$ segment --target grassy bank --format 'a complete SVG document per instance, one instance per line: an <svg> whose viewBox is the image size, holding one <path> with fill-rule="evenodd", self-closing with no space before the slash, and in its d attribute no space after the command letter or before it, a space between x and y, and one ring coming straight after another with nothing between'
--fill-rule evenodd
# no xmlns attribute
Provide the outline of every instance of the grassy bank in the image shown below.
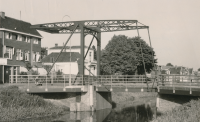
<svg viewBox="0 0 200 122"><path fill-rule="evenodd" d="M200 99L197 100L192 100L189 102L173 109L172 110L172 111L167 112L162 115L152 122L199 122L200 120Z"/></svg>
<svg viewBox="0 0 200 122"><path fill-rule="evenodd" d="M145 104L151 104L151 106L155 106L156 98L157 93L153 92L133 92L135 93L131 92L119 92L115 93L112 93L112 100L114 104L114 109L120 109L128 107L140 105Z"/></svg>
<svg viewBox="0 0 200 122"><path fill-rule="evenodd" d="M4 121L15 120L26 118L31 118L44 116L48 116L57 115L63 112L64 110L63 108L56 106L49 102L38 96L36 96L30 95L20 90L19 89L17 86L10 86L6 87L1 87L0 92L0 121Z"/></svg>

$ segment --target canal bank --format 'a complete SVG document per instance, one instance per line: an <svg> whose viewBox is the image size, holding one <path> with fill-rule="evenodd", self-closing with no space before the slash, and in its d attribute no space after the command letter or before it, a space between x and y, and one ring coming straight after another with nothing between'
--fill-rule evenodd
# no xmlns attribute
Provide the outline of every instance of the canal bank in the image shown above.
<svg viewBox="0 0 200 122"><path fill-rule="evenodd" d="M35 95L30 95L21 90L16 86L5 86L1 87L1 109L4 112L0 111L1 121L20 120L26 120L26 118L35 118L33 119L39 118L43 119L44 118L52 118L52 120L57 117L61 115L58 114L63 114L63 117L66 113L70 113L69 110L69 102L73 102L75 99L72 93L66 100L63 96L57 95L54 96L54 99L49 99L51 98L50 96L45 98L45 100L43 97ZM120 115L124 118L127 114L140 113L138 114L145 113L141 111L145 111L148 110L149 116L153 115L151 111L152 111L151 106L154 105L155 107L155 101L156 93L139 92L135 93L127 92L118 92L116 93L112 92L112 97L113 103L112 101L113 108L110 113L110 118L114 118L112 117ZM146 114L142 114L142 116L146 116ZM133 115L135 116L139 119L137 115ZM16 105L18 106L13 106Z"/></svg>

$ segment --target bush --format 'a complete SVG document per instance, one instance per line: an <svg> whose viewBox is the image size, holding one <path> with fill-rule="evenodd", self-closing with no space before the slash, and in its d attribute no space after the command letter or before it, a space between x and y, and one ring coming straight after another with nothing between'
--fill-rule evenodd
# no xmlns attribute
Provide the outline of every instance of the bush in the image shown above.
<svg viewBox="0 0 200 122"><path fill-rule="evenodd" d="M161 122L159 121L166 122L184 122L182 121L187 122L199 122L200 114L199 115L200 111L200 99L196 100L192 100L189 102L179 107L174 108L171 112L168 112L161 116L156 120L153 121L157 122Z"/></svg>
<svg viewBox="0 0 200 122"><path fill-rule="evenodd" d="M30 117L47 116L54 114L58 114L62 112L63 110L62 108L54 106L52 103L46 101L42 98L38 96L30 95L26 93L19 90L17 86L8 86L10 87L5 87L1 89L0 90L0 121L6 121L13 120Z"/></svg>

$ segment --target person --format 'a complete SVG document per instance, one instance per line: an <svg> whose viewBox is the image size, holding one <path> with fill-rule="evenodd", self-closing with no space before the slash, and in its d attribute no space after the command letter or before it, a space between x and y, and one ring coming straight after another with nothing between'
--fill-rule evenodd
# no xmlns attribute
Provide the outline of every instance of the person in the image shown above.
<svg viewBox="0 0 200 122"><path fill-rule="evenodd" d="M38 86L42 86L42 82L41 84L40 79L38 79L38 75L35 79L35 85Z"/></svg>

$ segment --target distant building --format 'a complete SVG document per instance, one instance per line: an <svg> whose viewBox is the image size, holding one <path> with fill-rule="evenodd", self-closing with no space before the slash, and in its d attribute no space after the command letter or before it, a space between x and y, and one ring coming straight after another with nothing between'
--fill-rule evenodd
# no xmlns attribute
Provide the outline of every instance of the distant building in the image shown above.
<svg viewBox="0 0 200 122"><path fill-rule="evenodd" d="M0 12L0 83L9 83L9 75L19 75L21 71L25 71L26 69L26 62L30 62L32 66L37 66L41 65L40 61L41 41L42 36L39 33L36 29L34 29L30 28L31 24L30 23L19 20L5 16L5 12ZM10 80L14 80L12 79L10 79Z"/></svg>
<svg viewBox="0 0 200 122"><path fill-rule="evenodd" d="M66 46L64 50L61 54L60 56L56 62L52 70L50 71L53 71L58 72L59 70L63 72L63 74L71 74L69 73L76 75L78 74L80 66L79 67L80 63L79 61L80 57L80 46L71 46L71 62L70 59L70 47L68 46ZM93 75L91 74L97 75L97 62L94 58L94 49L90 48L87 55L85 59L85 75ZM58 44L55 44L55 47L52 47L48 49L48 54L43 60L42 58L42 62L44 66L45 67L51 67L53 63L56 59L60 52L63 47L64 46L58 46ZM88 48L89 47L85 46L85 54L86 52ZM71 72L70 69L70 64L71 66Z"/></svg>

